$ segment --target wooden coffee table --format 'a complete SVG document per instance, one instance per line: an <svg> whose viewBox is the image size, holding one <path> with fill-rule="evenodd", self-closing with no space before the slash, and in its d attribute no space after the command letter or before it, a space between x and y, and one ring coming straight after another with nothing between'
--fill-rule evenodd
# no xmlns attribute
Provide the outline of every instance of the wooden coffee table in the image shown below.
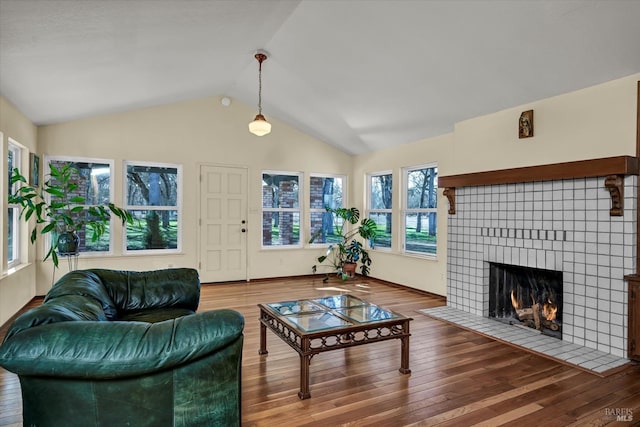
<svg viewBox="0 0 640 427"><path fill-rule="evenodd" d="M410 373L409 364L409 326L412 319L370 303L360 298L348 295L335 295L317 298L264 304L258 304L260 311L260 345L259 354L264 355L268 353L266 346L266 329L268 328L296 351L300 354L300 390L297 397L304 399L311 397L309 389L309 372L311 358L318 353L392 339L401 339L401 362L399 371L404 374Z"/></svg>

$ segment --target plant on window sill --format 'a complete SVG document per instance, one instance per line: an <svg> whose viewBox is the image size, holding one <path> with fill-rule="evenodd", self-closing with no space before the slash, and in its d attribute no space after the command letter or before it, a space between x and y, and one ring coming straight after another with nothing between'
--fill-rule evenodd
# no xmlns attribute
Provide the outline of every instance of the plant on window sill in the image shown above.
<svg viewBox="0 0 640 427"><path fill-rule="evenodd" d="M366 276L369 274L372 261L362 242L356 239L357 235L364 240L368 240L371 247L373 247L373 241L377 233L377 227L375 222L369 218L363 218L357 228L351 228L345 231L345 226L349 224L353 225L357 224L360 219L360 213L358 209L354 207L348 208L333 208L325 207L326 211L343 220L341 225L335 227L336 234L340 236L340 242L329 245L324 255L317 258L318 263L322 263L328 261L341 279L344 280L353 276L359 262L360 263L361 275ZM310 238L309 243L314 243L323 232L319 230ZM318 267L314 264L311 270L315 273ZM328 281L328 273L323 281Z"/></svg>
<svg viewBox="0 0 640 427"><path fill-rule="evenodd" d="M20 172L18 168L13 169L10 181L11 186L17 183L20 185L14 193L8 195L8 204L15 204L20 206L20 217L27 222L34 216L35 225L30 234L30 240L32 244L37 240L38 235L45 235L50 233L50 245L42 261L51 257L55 269L58 267L59 255L72 255L78 253L78 240L77 231L84 229L91 229L91 241L96 242L106 231L112 214L119 218L124 226L125 223L133 224L133 219L130 213L112 203L104 205L85 205L86 198L75 193L79 186L73 176L79 175L78 170L67 163L61 168L57 168L50 163L50 176L41 187L30 185L27 180Z"/></svg>

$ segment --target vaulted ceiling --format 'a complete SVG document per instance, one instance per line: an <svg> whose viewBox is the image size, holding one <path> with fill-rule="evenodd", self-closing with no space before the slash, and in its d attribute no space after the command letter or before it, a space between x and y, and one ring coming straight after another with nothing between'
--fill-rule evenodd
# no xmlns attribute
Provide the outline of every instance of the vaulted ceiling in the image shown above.
<svg viewBox="0 0 640 427"><path fill-rule="evenodd" d="M232 0L0 0L0 92L36 124L48 124L195 98L225 95L254 107L257 103L257 63L252 54L260 48L270 54L263 66L263 113L355 155L450 132L455 122L556 95L640 72L640 0L455 0Z"/></svg>

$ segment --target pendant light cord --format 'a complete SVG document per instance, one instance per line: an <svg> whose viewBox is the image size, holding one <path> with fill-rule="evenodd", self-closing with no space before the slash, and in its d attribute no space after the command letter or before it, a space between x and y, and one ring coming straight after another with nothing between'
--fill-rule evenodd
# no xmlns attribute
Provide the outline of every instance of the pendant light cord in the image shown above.
<svg viewBox="0 0 640 427"><path fill-rule="evenodd" d="M259 60L259 87L258 104L258 108L260 116L262 114L261 103L262 82L261 74L262 74L261 68L262 66L262 60Z"/></svg>

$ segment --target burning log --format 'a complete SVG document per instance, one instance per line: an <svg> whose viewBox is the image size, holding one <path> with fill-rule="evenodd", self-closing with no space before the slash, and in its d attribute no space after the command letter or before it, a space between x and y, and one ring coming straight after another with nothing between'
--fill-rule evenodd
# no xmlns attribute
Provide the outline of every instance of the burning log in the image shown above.
<svg viewBox="0 0 640 427"><path fill-rule="evenodd" d="M533 315L535 326L536 329L540 330L542 329L542 325L540 313L540 304L536 303L535 302L532 306Z"/></svg>
<svg viewBox="0 0 640 427"><path fill-rule="evenodd" d="M523 322L529 320L533 320L534 318L533 308L525 308L519 309L520 308L516 309L515 308L517 319Z"/></svg>
<svg viewBox="0 0 640 427"><path fill-rule="evenodd" d="M556 322L544 319L543 322L544 327L545 327L554 331L558 331L560 328L560 327Z"/></svg>

